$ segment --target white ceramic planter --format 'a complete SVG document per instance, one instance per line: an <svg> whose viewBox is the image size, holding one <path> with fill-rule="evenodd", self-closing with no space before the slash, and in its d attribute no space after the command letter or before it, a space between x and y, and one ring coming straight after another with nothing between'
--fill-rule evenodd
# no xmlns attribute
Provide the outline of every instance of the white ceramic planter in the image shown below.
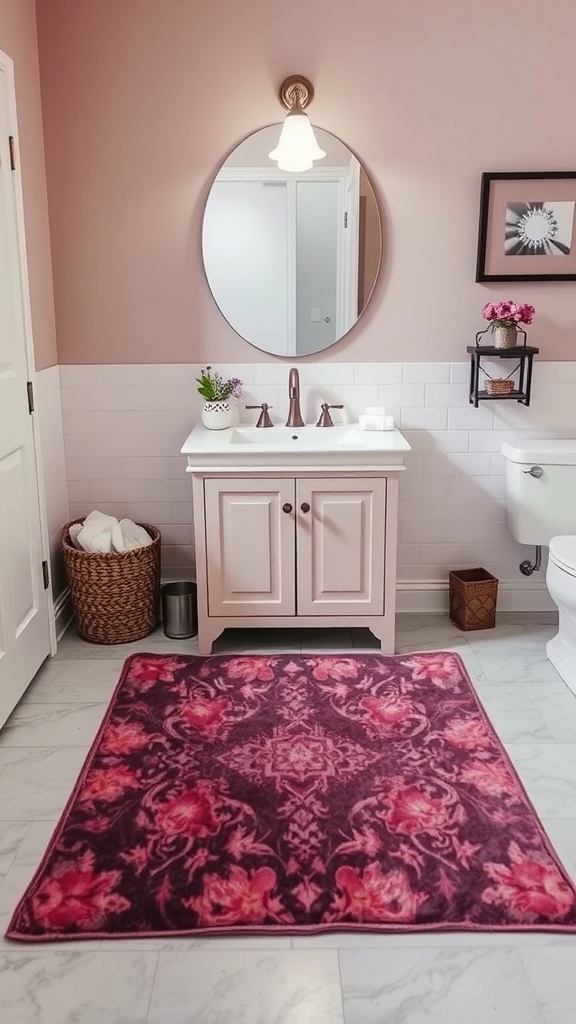
<svg viewBox="0 0 576 1024"><path fill-rule="evenodd" d="M216 430L225 429L231 426L232 418L231 404L227 401L214 402L206 401L203 406L201 416L203 424L207 429Z"/></svg>

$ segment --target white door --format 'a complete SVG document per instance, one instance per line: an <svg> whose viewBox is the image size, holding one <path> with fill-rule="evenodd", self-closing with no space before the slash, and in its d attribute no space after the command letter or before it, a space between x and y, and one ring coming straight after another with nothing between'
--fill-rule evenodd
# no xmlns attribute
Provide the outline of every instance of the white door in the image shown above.
<svg viewBox="0 0 576 1024"><path fill-rule="evenodd" d="M297 576L298 584L297 605L298 615L382 615L384 610L385 533L385 480L376 478L326 479L319 478L297 480Z"/></svg>
<svg viewBox="0 0 576 1024"><path fill-rule="evenodd" d="M26 330L28 302L24 247L19 226L19 182L13 164L10 138L16 138L12 65L10 60L0 53L0 726L4 723L50 650L48 601L43 579L43 561L38 483L32 420L28 404L27 383L29 379Z"/></svg>
<svg viewBox="0 0 576 1024"><path fill-rule="evenodd" d="M272 479L205 480L206 551L208 588L208 610L210 616L291 616L295 614L295 542L294 479Z"/></svg>
<svg viewBox="0 0 576 1024"><path fill-rule="evenodd" d="M288 309L287 258L287 182L277 181L221 180L214 183L206 204L203 228L203 256L207 279L214 297L224 316L237 332L257 347L279 355L290 355L289 339L292 328Z"/></svg>
<svg viewBox="0 0 576 1024"><path fill-rule="evenodd" d="M338 287L339 181L297 181L296 191L296 355L304 355L316 352L332 344L338 336L337 327Z"/></svg>

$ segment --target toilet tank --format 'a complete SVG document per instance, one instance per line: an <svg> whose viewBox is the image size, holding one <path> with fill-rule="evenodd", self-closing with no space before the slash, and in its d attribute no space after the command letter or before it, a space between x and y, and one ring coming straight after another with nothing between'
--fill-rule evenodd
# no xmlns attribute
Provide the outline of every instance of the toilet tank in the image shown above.
<svg viewBox="0 0 576 1024"><path fill-rule="evenodd" d="M508 522L513 536L519 543L533 545L548 545L552 536L576 534L576 440L532 440L518 443L504 443L501 450L506 460L507 502ZM535 474L529 472L535 466Z"/></svg>

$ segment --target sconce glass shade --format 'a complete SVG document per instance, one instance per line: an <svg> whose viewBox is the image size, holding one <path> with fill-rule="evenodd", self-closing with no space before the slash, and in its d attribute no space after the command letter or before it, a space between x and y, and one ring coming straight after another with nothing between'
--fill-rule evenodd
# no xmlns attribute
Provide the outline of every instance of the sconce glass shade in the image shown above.
<svg viewBox="0 0 576 1024"><path fill-rule="evenodd" d="M269 153L269 157L277 163L279 169L290 172L301 172L311 169L314 161L326 157L326 152L319 147L309 118L303 110L297 108L288 112L285 119L277 147Z"/></svg>

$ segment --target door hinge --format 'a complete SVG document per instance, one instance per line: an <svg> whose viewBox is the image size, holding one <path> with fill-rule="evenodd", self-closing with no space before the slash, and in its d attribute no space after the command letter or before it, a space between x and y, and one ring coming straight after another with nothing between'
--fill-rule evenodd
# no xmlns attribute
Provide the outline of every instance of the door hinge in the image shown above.
<svg viewBox="0 0 576 1024"><path fill-rule="evenodd" d="M344 227L347 228L348 226L348 212L345 212L344 215Z"/></svg>
<svg viewBox="0 0 576 1024"><path fill-rule="evenodd" d="M42 563L42 570L44 589L48 589L50 581L49 578L49 574L48 563L45 559Z"/></svg>
<svg viewBox="0 0 576 1024"><path fill-rule="evenodd" d="M11 170L15 171L16 167L15 146L15 141L13 136L9 136L9 142L10 164Z"/></svg>
<svg viewBox="0 0 576 1024"><path fill-rule="evenodd" d="M27 392L29 412L31 415L34 411L34 399L33 384L30 380L27 383Z"/></svg>

